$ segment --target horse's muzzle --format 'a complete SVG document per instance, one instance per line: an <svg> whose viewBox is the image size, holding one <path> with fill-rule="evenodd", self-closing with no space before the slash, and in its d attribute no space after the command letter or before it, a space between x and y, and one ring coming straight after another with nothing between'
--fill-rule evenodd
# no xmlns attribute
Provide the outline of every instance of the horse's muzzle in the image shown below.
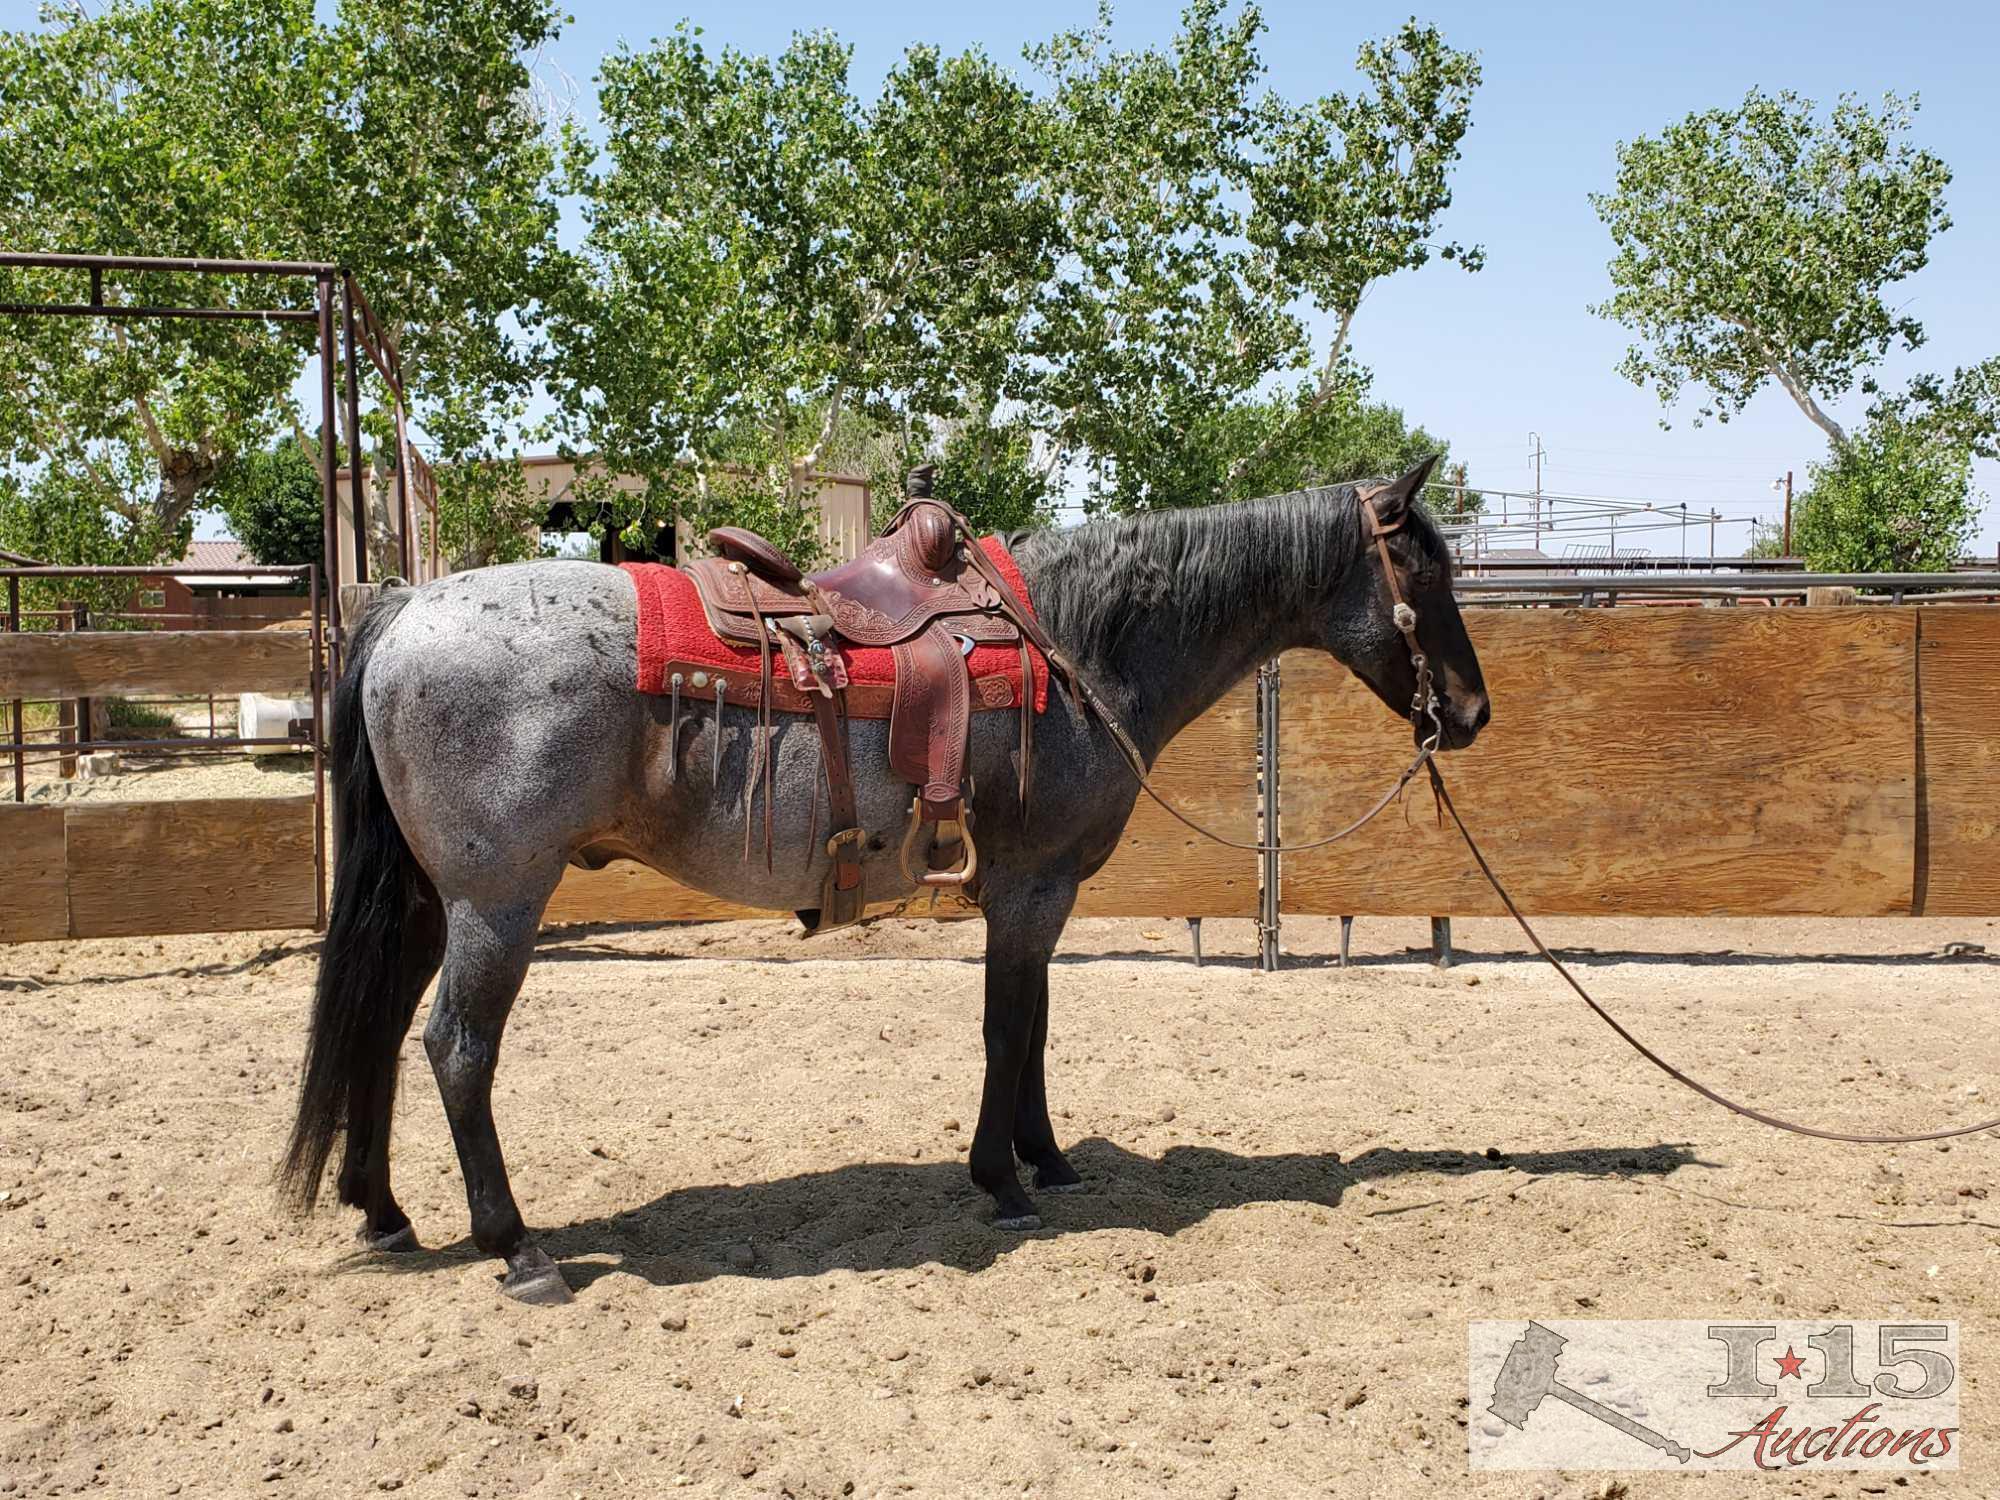
<svg viewBox="0 0 2000 1500"><path fill-rule="evenodd" d="M1439 721L1441 728L1441 748L1455 750L1468 748L1491 719L1490 701L1483 692L1468 698L1443 697L1439 705Z"/></svg>

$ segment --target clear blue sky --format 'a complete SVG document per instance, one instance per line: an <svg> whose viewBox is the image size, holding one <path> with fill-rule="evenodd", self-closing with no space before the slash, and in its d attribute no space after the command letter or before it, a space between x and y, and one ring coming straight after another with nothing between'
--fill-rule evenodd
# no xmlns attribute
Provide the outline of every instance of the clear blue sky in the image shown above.
<svg viewBox="0 0 2000 1500"><path fill-rule="evenodd" d="M1737 422L1662 431L1654 398L1614 375L1624 334L1585 310L1605 294L1608 240L1584 196L1611 183L1614 145L1699 108L1734 103L1752 86L1793 88L1825 103L1842 91L1919 93L1918 139L1953 167L1952 229L1934 243L1931 266L1896 290L1929 331L1927 347L1888 366L1890 381L2000 353L2000 148L1993 71L2000 49L2000 4L1783 0L1779 3L1501 4L1464 2L1421 7L1455 45L1479 51L1486 72L1444 232L1488 248L1487 269L1473 277L1441 264L1396 278L1373 293L1355 326L1356 354L1376 372L1376 392L1451 441L1476 482L1517 487L1526 482L1528 432L1542 435L1548 489L1681 501L1736 517L1775 512L1769 480L1822 454L1821 436L1780 392L1768 389ZM952 50L974 44L1011 63L1025 44L1092 20L1095 0L1019 0L1007 6L947 7L890 0L843 6L780 0L671 0L667 7L577 0L574 21L546 62L575 80L578 110L593 120L596 60L622 41L641 46L685 15L703 27L711 44L778 50L796 28L828 25L856 47L855 83L869 92L904 46L922 39ZM1408 1L1269 0L1264 51L1273 87L1296 99L1351 85L1355 43L1391 31L1410 11ZM1121 45L1165 41L1176 27L1177 5L1126 3L1115 16ZM1978 546L2000 549L2000 506L1990 502ZM0 0L6 25L32 24L32 5ZM1981 487L2000 495L2000 465L1983 464ZM1847 419L1866 405L1857 395L1834 406ZM1721 551L1741 545L1742 526L1724 532Z"/></svg>
<svg viewBox="0 0 2000 1500"><path fill-rule="evenodd" d="M1485 72L1445 232L1487 246L1488 268L1472 277L1442 264L1396 278L1373 293L1355 326L1357 355L1377 373L1376 392L1451 441L1476 482L1519 487L1527 480L1527 433L1541 433L1548 489L1682 501L1735 516L1775 513L1769 479L1820 456L1824 440L1781 392L1768 390L1735 423L1660 430L1657 401L1613 373L1626 341L1621 329L1585 311L1605 294L1609 241L1584 196L1611 183L1614 145L1700 108L1737 102L1750 87L1790 87L1825 103L1842 91L1920 93L1917 139L1952 165L1951 230L1934 242L1931 266L1896 289L1930 334L1926 348L1889 366L1891 379L2000 354L2000 132L1996 132L1994 65L2000 54L2000 3L1767 3L1650 5L1446 3L1415 8L1455 45L1479 51ZM944 7L893 0L850 6L756 0L652 6L583 1L551 60L576 80L579 110L591 118L595 60L624 40L638 47L685 15L704 28L708 42L759 51L780 49L795 29L827 25L855 46L855 83L869 92L906 44L928 40L951 50L978 43L997 59L1016 61L1023 45L1092 20L1095 0L1019 0L1007 6ZM1273 87L1296 99L1350 86L1356 42L1392 31L1412 10L1408 0L1337 5L1269 0L1264 51ZM1178 5L1125 3L1115 14L1122 46L1170 38ZM2000 546L2000 506L1989 505L1979 550ZM1981 486L2000 496L2000 466L1986 464ZM1839 416L1858 416L1864 400L1837 403Z"/></svg>

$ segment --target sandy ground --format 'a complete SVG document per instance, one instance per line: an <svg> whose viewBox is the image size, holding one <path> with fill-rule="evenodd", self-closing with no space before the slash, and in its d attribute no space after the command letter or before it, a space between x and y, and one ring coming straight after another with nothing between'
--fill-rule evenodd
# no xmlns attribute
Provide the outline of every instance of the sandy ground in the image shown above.
<svg viewBox="0 0 2000 1500"><path fill-rule="evenodd" d="M1209 923L1207 968L1191 967L1180 923L1076 923L1054 975L1050 1095L1088 1193L1042 1199L1043 1232L1003 1236L963 1170L980 1076L978 926L893 925L802 944L779 923L554 933L529 978L498 1073L497 1110L524 1210L580 1295L568 1310L524 1309L496 1295L496 1268L469 1247L459 1174L420 1045L407 1047L395 1159L399 1190L428 1249L399 1259L354 1253L347 1213L281 1218L268 1184L288 1120L316 947L303 936L104 941L0 950L0 1493L239 1496L1003 1495L1995 1495L2000 1407L1987 1363L2000 1319L1994 1139L1886 1151L1804 1142L1733 1119L1645 1069L1492 922L1459 922L1463 967L1439 974L1410 952L1422 923L1363 921L1354 970L1330 968L1334 923L1289 919L1287 969L1255 973L1249 923ZM1939 1477L1467 1474L1466 1323L1469 1318L1776 1315L1962 1319L1966 1469ZM1548 923L1615 1009L1720 1086L1809 1119L1866 1129L1971 1120L2000 1100L1996 959L1938 957L1948 942L2000 945L1993 922Z"/></svg>
<svg viewBox="0 0 2000 1500"><path fill-rule="evenodd" d="M313 763L309 755L286 754L256 757L219 751L196 756L122 753L116 773L61 778L54 763L38 768L40 780L30 777L27 790L29 802L198 800L202 798L311 795Z"/></svg>
<svg viewBox="0 0 2000 1500"><path fill-rule="evenodd" d="M210 730L206 703L174 706L175 715L191 740L188 752L114 751L116 771L62 776L59 761L44 742L25 768L26 800L36 803L119 800L159 801L217 797L288 796L312 793L312 755L289 752L252 755L238 751L200 751L193 748ZM216 704L216 733L226 738L235 732L236 707L233 699ZM160 728L130 728L111 731L110 738L165 737ZM12 760L0 747L0 776L7 778L1 796L12 797Z"/></svg>

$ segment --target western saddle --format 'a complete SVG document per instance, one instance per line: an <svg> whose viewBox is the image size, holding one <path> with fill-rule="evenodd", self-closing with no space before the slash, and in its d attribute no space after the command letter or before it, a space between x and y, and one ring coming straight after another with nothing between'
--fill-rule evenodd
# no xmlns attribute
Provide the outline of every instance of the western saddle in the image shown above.
<svg viewBox="0 0 2000 1500"><path fill-rule="evenodd" d="M899 856L905 878L919 887L964 887L975 881L979 861L966 799L973 789L965 764L974 704L966 658L976 643L1014 644L1020 652L1022 679L1018 770L1021 807L1027 808L1035 697L1031 644L1048 656L1052 645L957 511L930 496L932 472L927 466L910 475L909 501L854 561L808 576L767 539L743 528L721 527L707 533L716 555L686 564L711 628L721 640L758 649L761 669L756 701L761 737L745 788L745 854L749 853L751 799L762 775L766 864L771 862L774 651L783 663L790 687L811 706L820 735L832 827L824 846L830 861L814 932L858 920L864 908L858 818L845 732L849 684L840 644L890 648L895 671L888 740L890 769L917 789ZM916 841L927 825L933 834L926 869L911 868Z"/></svg>

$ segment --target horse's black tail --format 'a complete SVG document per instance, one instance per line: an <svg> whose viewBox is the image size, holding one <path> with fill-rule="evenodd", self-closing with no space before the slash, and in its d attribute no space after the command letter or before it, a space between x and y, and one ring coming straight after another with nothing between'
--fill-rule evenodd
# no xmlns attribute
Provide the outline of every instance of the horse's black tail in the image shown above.
<svg viewBox="0 0 2000 1500"><path fill-rule="evenodd" d="M422 876L387 800L370 745L362 689L373 648L413 594L395 589L377 596L350 637L346 667L333 695L332 771L338 852L328 924L322 947L296 1119L278 1177L281 1193L301 1212L315 1203L335 1140L344 1128L365 1118L366 1101L388 1072L392 1084L401 1042L414 1010L414 997L406 997L404 954L406 927Z"/></svg>

